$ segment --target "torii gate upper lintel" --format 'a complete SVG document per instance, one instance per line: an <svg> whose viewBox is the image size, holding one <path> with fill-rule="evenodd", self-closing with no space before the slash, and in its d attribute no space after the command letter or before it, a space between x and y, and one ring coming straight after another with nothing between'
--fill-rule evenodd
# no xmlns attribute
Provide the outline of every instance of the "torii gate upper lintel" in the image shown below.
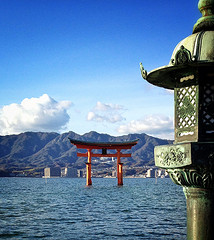
<svg viewBox="0 0 214 240"><path fill-rule="evenodd" d="M123 163L120 162L120 158L123 157L131 157L131 153L126 154L122 153L121 152L122 149L130 149L137 144L138 140L138 139L132 141L120 142L93 142L83 141L71 139L69 138L70 142L78 148L76 149L87 149L87 153L78 153L77 151L77 156L80 157L86 157L88 158L88 162L86 164L86 184L87 186L92 185L91 174L91 158L94 157L116 157L117 159L117 171L118 185L123 185L123 178L122 167ZM92 152L93 149L102 149L102 153L101 154L97 154ZM118 152L111 154L113 153L109 154L107 152L108 149L115 150Z"/></svg>

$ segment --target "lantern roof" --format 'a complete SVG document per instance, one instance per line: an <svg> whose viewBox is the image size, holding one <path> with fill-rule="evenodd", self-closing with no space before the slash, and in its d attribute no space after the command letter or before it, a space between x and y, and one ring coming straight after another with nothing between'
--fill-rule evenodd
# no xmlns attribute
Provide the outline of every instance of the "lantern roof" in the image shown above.
<svg viewBox="0 0 214 240"><path fill-rule="evenodd" d="M196 22L193 28L193 34L187 37L178 43L174 50L170 61L168 65L152 70L148 74L141 64L140 65L142 77L152 84L161 87L172 89L192 84L196 81L195 74L199 69L213 69L214 65L214 0L199 0L198 7L203 16Z"/></svg>

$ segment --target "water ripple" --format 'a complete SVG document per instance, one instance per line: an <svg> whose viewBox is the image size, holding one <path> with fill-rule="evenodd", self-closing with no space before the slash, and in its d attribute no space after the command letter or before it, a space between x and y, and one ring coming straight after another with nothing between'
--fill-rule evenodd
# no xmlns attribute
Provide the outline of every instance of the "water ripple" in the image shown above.
<svg viewBox="0 0 214 240"><path fill-rule="evenodd" d="M82 239L89 240L103 239L107 240L118 239L134 240L141 239L153 240L158 239L170 240L174 239L179 240L186 239L186 217L185 198L181 188L172 183L170 179L160 179L156 184L154 179L124 179L124 187L116 187L116 179L93 179L93 186L89 188L85 186L85 179L42 179L20 178L0 178L0 186L1 190L0 197L0 238L5 239L26 239L63 240Z"/></svg>

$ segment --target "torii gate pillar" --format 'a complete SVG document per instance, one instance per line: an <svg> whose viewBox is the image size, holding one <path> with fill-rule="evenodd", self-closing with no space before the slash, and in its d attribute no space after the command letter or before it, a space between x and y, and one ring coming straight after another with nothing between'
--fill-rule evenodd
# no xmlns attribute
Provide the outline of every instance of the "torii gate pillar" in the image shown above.
<svg viewBox="0 0 214 240"><path fill-rule="evenodd" d="M117 175L118 181L118 186L122 186L123 184L123 170L122 169L123 163L119 163L118 166L118 177Z"/></svg>
<svg viewBox="0 0 214 240"><path fill-rule="evenodd" d="M88 186L92 185L91 174L91 149L88 149L88 162L86 164L86 185Z"/></svg>
<svg viewBox="0 0 214 240"><path fill-rule="evenodd" d="M122 150L118 149L117 150L117 171L118 185L123 185L123 178L122 167L122 163L120 161L120 156L121 158L120 154L121 155L120 151Z"/></svg>

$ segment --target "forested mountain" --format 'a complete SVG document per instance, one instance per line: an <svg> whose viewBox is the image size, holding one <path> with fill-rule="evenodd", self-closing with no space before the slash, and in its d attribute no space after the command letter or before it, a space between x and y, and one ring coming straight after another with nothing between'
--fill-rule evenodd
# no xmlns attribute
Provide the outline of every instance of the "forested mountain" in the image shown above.
<svg viewBox="0 0 214 240"><path fill-rule="evenodd" d="M116 137L111 136L107 134L100 134L93 131L83 135L79 135L73 132L63 133L64 134L37 132L28 132L15 135L0 136L0 169L11 172L15 170L17 171L29 169L29 171L34 171L35 169L43 171L43 168L47 167L58 166L62 167L69 166L73 166L80 169L85 167L86 158L77 158L77 150L75 146L71 144L68 138L79 140L98 142L111 142L129 141L139 139L138 144L132 148L131 152L132 154L132 158L123 158L121 159L124 165L134 167L148 165L154 165L153 154L155 145L165 145L173 142L169 140L164 140L152 137L145 134L132 134ZM126 150L127 152L131 150Z"/></svg>

